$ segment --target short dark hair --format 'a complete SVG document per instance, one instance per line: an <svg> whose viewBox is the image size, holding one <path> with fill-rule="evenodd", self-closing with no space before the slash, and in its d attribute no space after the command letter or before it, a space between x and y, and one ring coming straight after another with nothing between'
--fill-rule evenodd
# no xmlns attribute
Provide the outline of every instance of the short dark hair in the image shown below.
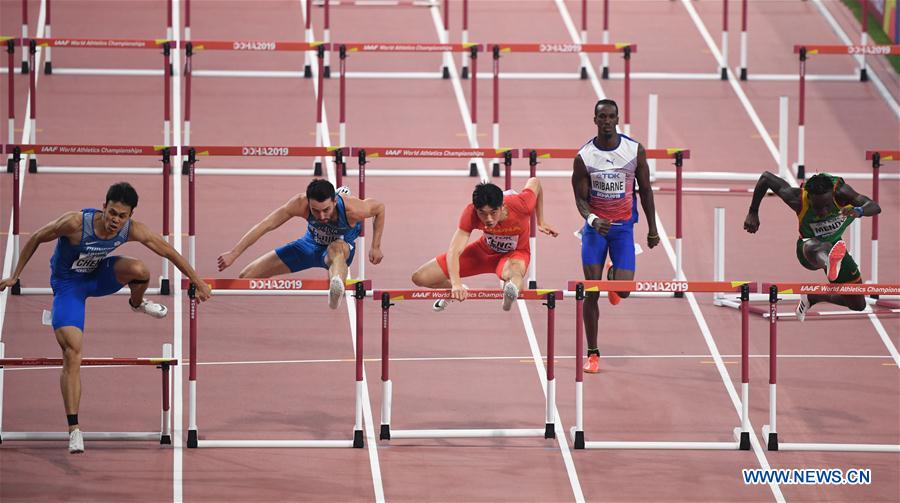
<svg viewBox="0 0 900 503"><path fill-rule="evenodd" d="M318 202L324 202L329 199L334 200L336 194L334 186L327 179L315 179L308 184L306 191L306 196L308 200L314 200Z"/></svg>
<svg viewBox="0 0 900 503"><path fill-rule="evenodd" d="M472 202L475 208L478 209L487 206L495 209L501 207L503 204L503 191L497 186L488 182L484 182L477 185L472 195Z"/></svg>
<svg viewBox="0 0 900 503"><path fill-rule="evenodd" d="M614 107L616 111L617 116L619 112L619 108L617 104L614 100L608 99L601 99L595 104L594 111L595 116L599 108L602 106L608 105Z"/></svg>
<svg viewBox="0 0 900 503"><path fill-rule="evenodd" d="M829 193L834 189L834 183L831 177L823 173L819 173L809 178L804 185L805 190L810 194L819 195Z"/></svg>
<svg viewBox="0 0 900 503"><path fill-rule="evenodd" d="M105 200L106 203L113 202L119 202L128 206L133 210L138 205L138 195L135 189L127 182L119 182L110 186L107 192Z"/></svg>

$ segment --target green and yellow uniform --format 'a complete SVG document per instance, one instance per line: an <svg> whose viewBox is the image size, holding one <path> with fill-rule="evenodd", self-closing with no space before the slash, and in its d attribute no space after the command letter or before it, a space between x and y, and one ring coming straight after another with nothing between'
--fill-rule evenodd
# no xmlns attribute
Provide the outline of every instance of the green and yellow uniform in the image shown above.
<svg viewBox="0 0 900 503"><path fill-rule="evenodd" d="M801 264L810 269L814 268L803 254L803 243L810 238L834 244L841 240L844 231L856 217L847 217L840 212L843 208L851 205L840 205L834 196L838 189L845 182L842 178L826 174L833 182L832 201L827 213L823 216L818 216L811 210L808 194L804 186L802 190L802 205L800 210L797 214L799 222L799 237L796 244L796 255ZM860 274L858 266L848 252L843 258L838 276L833 283L849 283L859 280Z"/></svg>

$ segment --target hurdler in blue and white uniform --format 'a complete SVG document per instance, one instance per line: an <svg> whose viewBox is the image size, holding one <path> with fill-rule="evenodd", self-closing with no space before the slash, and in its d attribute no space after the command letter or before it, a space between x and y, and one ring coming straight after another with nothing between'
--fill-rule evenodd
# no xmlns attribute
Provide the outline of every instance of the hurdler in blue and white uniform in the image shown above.
<svg viewBox="0 0 900 503"><path fill-rule="evenodd" d="M126 242L137 241L159 255L168 259L197 285L197 298L202 301L208 298L210 291L183 257L179 254L159 235L150 231L145 225L131 218L138 201L138 194L129 184L123 182L112 185L108 190L102 210L88 209L66 213L34 233L23 248L18 263L12 276L0 281L0 291L16 284L24 268L40 244L56 240L57 245L51 260L51 284L53 293L52 324L56 338L63 351L63 365L61 385L70 433L68 450L73 453L84 452L83 438L78 420L81 390L80 373L86 298L112 295L127 284L130 288L129 303L133 311L159 318L166 316L166 307L144 298L149 279L149 271L141 260L123 256L110 256L111 252Z"/></svg>
<svg viewBox="0 0 900 503"><path fill-rule="evenodd" d="M629 280L634 279L635 255L633 225L639 220L634 193L640 193L641 204L648 223L647 246L653 249L659 242L655 219L655 208L644 148L635 140L617 132L618 106L613 100L599 100L594 107L594 123L597 127L597 135L581 147L574 161L572 181L576 205L585 222L582 232L582 259L585 278L591 280L603 279L603 268L608 254L612 263L607 275L608 279ZM597 347L597 326L599 317L598 292L588 292L584 306L584 320L588 351L588 361L583 370L594 374L599 371L599 351ZM617 304L629 292L608 292L608 298L613 305Z"/></svg>
<svg viewBox="0 0 900 503"><path fill-rule="evenodd" d="M329 306L333 309L337 308L344 293L344 284L348 268L355 254L355 240L362 231L365 219L372 217L374 230L369 257L370 263L379 264L383 257L380 247L384 226L385 205L371 198L361 200L350 195L345 186L336 192L332 184L325 179L316 179L309 184L305 194L298 194L251 228L230 251L224 253L218 257L218 270L222 271L231 265L240 255L263 235L279 227L294 217L304 218L309 222L305 236L258 257L240 272L241 278L265 278L300 271L314 267L328 269L330 282L329 295Z"/></svg>

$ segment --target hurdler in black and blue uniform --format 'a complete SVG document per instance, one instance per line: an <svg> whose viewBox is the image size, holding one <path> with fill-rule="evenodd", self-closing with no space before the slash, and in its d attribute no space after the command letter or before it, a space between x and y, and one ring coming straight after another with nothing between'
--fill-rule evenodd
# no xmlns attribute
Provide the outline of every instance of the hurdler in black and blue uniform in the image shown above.
<svg viewBox="0 0 900 503"><path fill-rule="evenodd" d="M137 241L159 255L169 260L197 285L197 298L202 301L208 298L210 291L183 257L179 254L158 234L152 232L143 224L131 218L138 201L138 194L129 184L122 182L112 185L108 190L103 208L68 212L35 232L24 246L13 274L0 282L0 291L16 284L24 268L40 244L56 240L57 245L51 260L51 285L53 293L52 324L56 338L62 350L64 360L61 381L61 386L69 427L69 452L74 453L84 452L83 439L78 420L81 391L80 374L86 299L114 294L127 284L130 288L129 303L133 311L159 318L166 316L167 307L144 298L149 279L149 271L141 260L123 256L110 256L111 252L126 242Z"/></svg>
<svg viewBox="0 0 900 503"><path fill-rule="evenodd" d="M380 247L384 226L385 211L383 203L371 198L361 200L349 194L349 189L342 187L336 191L329 181L322 179L315 179L308 185L305 193L296 195L251 228L232 249L220 255L217 260L219 272L226 269L248 248L266 233L276 229L294 217L307 219L308 225L305 235L259 257L246 266L240 273L240 278L264 278L296 272L311 268L323 268L328 270L329 284L329 307L336 309L344 295L344 284L349 266L355 255L355 240L360 235L366 218L373 218L373 234L369 257L370 263L379 264L383 257Z"/></svg>

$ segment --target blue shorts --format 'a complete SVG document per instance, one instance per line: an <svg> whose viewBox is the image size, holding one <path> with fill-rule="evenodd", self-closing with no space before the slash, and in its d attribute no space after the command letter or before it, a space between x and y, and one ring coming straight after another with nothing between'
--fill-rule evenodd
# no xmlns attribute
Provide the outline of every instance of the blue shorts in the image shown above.
<svg viewBox="0 0 900 503"><path fill-rule="evenodd" d="M102 260L95 271L88 274L80 274L76 277L67 277L61 278L51 276L51 285L53 293L52 314L52 326L54 330L67 326L72 326L84 331L86 297L100 297L112 294L121 289L124 285L117 280L114 270L115 263L121 257L117 256L111 256Z"/></svg>
<svg viewBox="0 0 900 503"><path fill-rule="evenodd" d="M605 237L601 235L594 229L586 224L582 230L582 265L604 265L608 253L614 267L618 270L624 270L635 271L634 225L632 222L611 225Z"/></svg>
<svg viewBox="0 0 900 503"><path fill-rule="evenodd" d="M310 238L305 236L275 249L275 252L292 273L315 267L328 269L328 265L326 264L327 252L327 246L317 244ZM352 262L355 253L355 244L352 242L348 242L350 252L347 262L349 266Z"/></svg>

